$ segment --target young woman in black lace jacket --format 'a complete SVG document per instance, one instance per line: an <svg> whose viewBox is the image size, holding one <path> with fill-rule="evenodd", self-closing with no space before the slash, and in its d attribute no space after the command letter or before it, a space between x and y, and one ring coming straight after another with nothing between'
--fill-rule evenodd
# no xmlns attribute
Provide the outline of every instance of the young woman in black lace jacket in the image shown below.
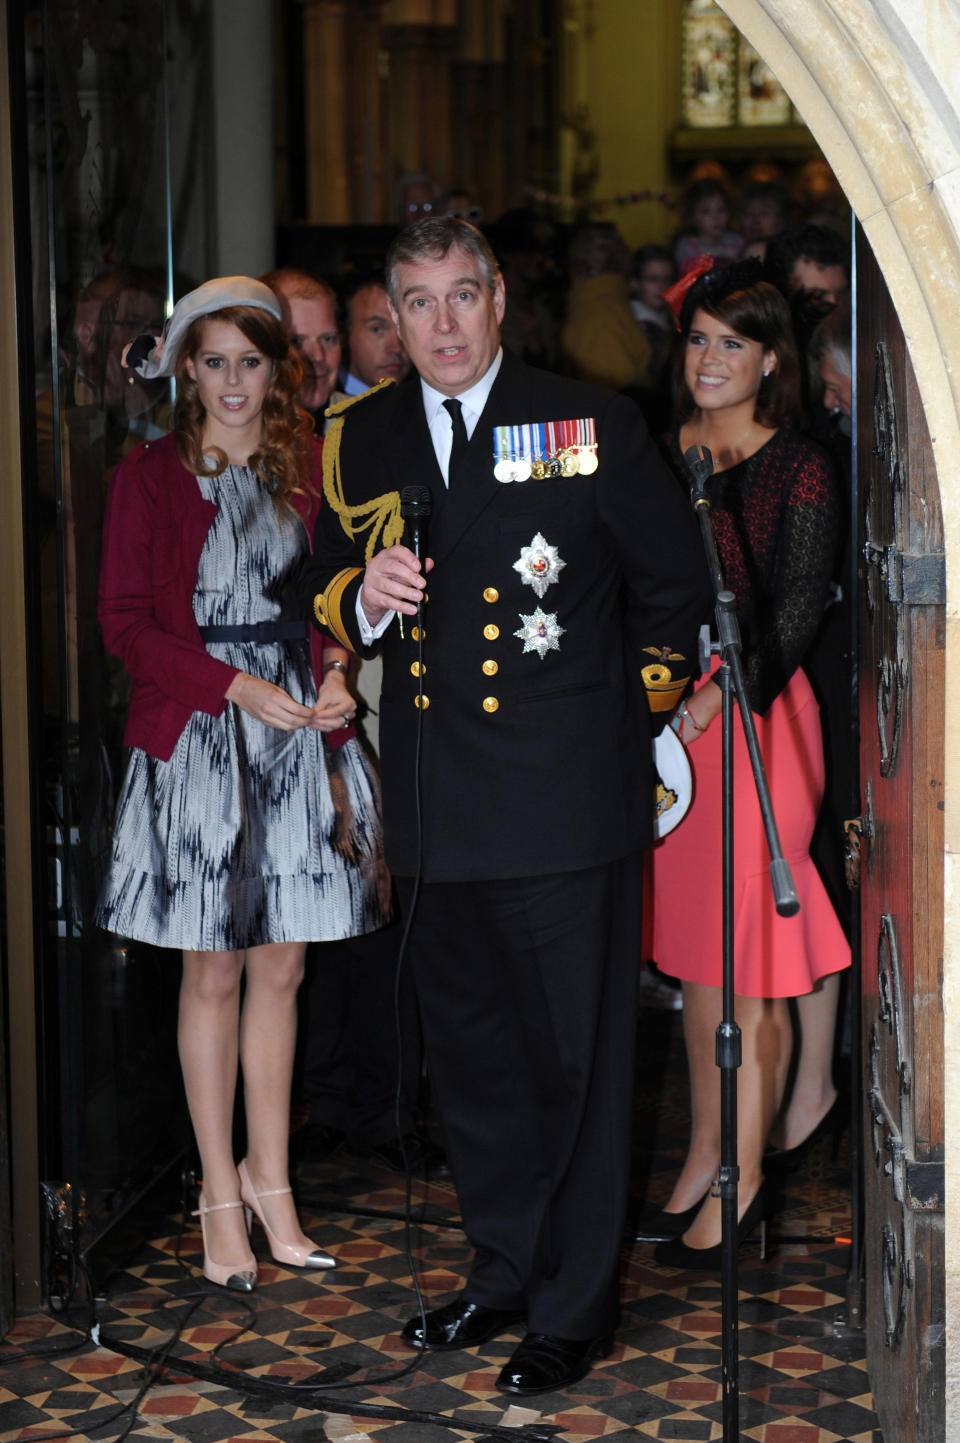
<svg viewBox="0 0 960 1443"><path fill-rule="evenodd" d="M823 756L818 707L801 665L823 615L833 571L839 521L837 496L827 456L794 428L800 405L799 366L786 304L752 262L707 272L690 288L681 310L682 369L677 394L679 428L670 445L678 475L685 476L682 454L691 446L710 449L716 469L707 486L725 580L736 595L744 649L744 670L783 844L802 905L798 917L782 918L775 914L768 881L768 857L740 719L736 716L735 788L735 990L744 1051L738 1086L739 1210L743 1235L768 1210L761 1171L764 1148L780 1107L793 1042L787 998L809 996L800 1066L809 1072L794 1087L794 1130L816 1125L835 1098L829 1067L840 970L849 965L849 948L808 850L823 790ZM721 1017L720 686L706 677L681 708L674 724L688 749L696 783L690 815L655 851L653 952L660 969L683 980L685 1033L691 1077L692 1129L688 1155L669 1202L661 1214L661 1261L689 1267L719 1265L720 1200L711 1193L720 1158L720 1076L714 1061L714 1034Z"/></svg>

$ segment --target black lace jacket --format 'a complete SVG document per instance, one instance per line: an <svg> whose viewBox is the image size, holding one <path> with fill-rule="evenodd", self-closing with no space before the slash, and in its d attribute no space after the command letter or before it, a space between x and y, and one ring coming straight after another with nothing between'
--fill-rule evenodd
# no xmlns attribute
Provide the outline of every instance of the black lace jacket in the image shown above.
<svg viewBox="0 0 960 1443"><path fill-rule="evenodd" d="M782 429L749 459L710 478L707 487L725 581L735 593L742 634L744 673L752 710L764 713L808 653L821 620L835 566L840 524L839 499L834 475L825 451L794 429ZM670 440L670 459L678 476L687 487L689 480L676 437Z"/></svg>

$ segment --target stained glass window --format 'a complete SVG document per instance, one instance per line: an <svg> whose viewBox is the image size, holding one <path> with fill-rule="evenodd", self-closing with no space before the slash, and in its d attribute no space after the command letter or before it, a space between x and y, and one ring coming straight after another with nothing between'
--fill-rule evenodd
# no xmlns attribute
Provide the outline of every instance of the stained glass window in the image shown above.
<svg viewBox="0 0 960 1443"><path fill-rule="evenodd" d="M711 0L686 0L684 8L683 41L683 92L684 120L687 125L698 127L726 127L735 123L735 73L736 29Z"/></svg>
<svg viewBox="0 0 960 1443"><path fill-rule="evenodd" d="M790 100L768 65L746 39L739 35L738 41L737 91L738 105L738 123L743 126L791 124L793 114Z"/></svg>
<svg viewBox="0 0 960 1443"><path fill-rule="evenodd" d="M682 85L683 125L697 128L771 126L795 124L796 118L790 100L770 68L713 0L683 0L682 57Z"/></svg>

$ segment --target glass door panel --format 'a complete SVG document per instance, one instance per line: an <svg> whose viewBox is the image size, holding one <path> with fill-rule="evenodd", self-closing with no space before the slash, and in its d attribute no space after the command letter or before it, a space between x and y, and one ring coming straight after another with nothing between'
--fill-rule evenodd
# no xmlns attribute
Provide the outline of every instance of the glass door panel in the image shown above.
<svg viewBox="0 0 960 1443"><path fill-rule="evenodd" d="M170 305L178 256L174 229L195 239L206 231L200 159L173 141L171 95L176 99L181 134L191 139L206 104L199 60L207 51L207 6L148 0L34 0L26 6L24 57L30 208L20 224L28 227L32 267L37 466L24 480L28 526L37 538L41 593L36 633L42 664L35 713L42 731L36 749L44 811L43 931L38 962L41 1094L41 1170L54 1243L87 1252L183 1150L188 1138L175 1044L179 955L107 935L93 926L92 915L111 840L113 809L125 761L122 741L128 685L122 666L104 651L96 614L101 526L105 496L118 463L138 442L162 435L172 424L169 383L145 383L121 366L123 347L138 333L159 328ZM188 177L171 206L171 176ZM61 1283L51 1274L47 1290L55 1295Z"/></svg>

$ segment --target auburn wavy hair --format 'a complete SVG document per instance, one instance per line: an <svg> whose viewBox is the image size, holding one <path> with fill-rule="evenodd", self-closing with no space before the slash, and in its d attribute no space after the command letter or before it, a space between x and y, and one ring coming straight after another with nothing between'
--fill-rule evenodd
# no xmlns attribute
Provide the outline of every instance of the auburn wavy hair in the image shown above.
<svg viewBox="0 0 960 1443"><path fill-rule="evenodd" d="M219 447L209 448L205 456L202 439L205 414L196 382L189 375L186 364L199 350L205 323L216 319L236 326L253 346L273 364L273 374L265 395L262 409L263 427L261 442L247 462L269 488L277 510L295 510L291 497L296 493L312 495L315 489L309 477L314 421L295 401L303 373L302 363L290 344L282 323L264 309L239 304L196 318L189 327L181 344L175 367L176 391L174 421L177 455L183 466L196 475L218 475L229 460Z"/></svg>
<svg viewBox="0 0 960 1443"><path fill-rule="evenodd" d="M693 416L697 408L684 377L684 358L695 312L700 308L738 334L761 344L765 351L774 351L778 363L770 376L762 379L755 403L755 420L762 425L774 429L798 423L801 410L800 366L787 303L776 289L766 281L736 286L736 264L728 270L718 269L700 278L685 300L681 315L681 334L675 370L675 397L676 419L680 425Z"/></svg>

